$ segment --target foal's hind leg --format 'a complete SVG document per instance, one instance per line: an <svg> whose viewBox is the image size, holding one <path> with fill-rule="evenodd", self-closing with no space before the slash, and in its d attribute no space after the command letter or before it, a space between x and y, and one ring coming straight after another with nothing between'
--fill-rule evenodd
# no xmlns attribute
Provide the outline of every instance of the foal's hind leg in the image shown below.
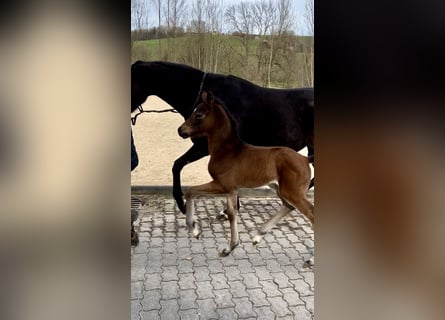
<svg viewBox="0 0 445 320"><path fill-rule="evenodd" d="M216 215L216 219L222 221L224 221L228 219L227 212L227 208L222 210ZM240 208L240 203L239 196L237 196L237 208L238 212Z"/></svg>
<svg viewBox="0 0 445 320"><path fill-rule="evenodd" d="M237 219L237 212L238 214L237 205L237 192L232 192L234 193L230 193L227 197L227 210L228 218L230 222L231 234L231 238L230 243L228 248L223 249L223 250L220 255L221 256L227 256L234 248L238 246L239 242L239 237Z"/></svg>
<svg viewBox="0 0 445 320"><path fill-rule="evenodd" d="M303 196L298 199L293 201L293 203L298 210L306 216L311 223L311 226L313 230L314 222L314 207L312 203L304 196L302 195ZM307 268L312 267L314 264L314 256L312 252L311 257L309 257L305 262L304 267Z"/></svg>
<svg viewBox="0 0 445 320"><path fill-rule="evenodd" d="M301 187L296 193L287 193L288 189L281 190L281 196L290 204L300 211L310 222L313 229L314 223L314 207L312 203L305 197L306 192L305 187ZM314 265L314 258L313 253L310 258L306 260L304 266L305 268L310 267Z"/></svg>
<svg viewBox="0 0 445 320"><path fill-rule="evenodd" d="M256 236L254 238L253 243L254 245L258 244L261 240L264 234L265 234L269 231L285 216L294 209L293 207L288 204L286 200L281 197L279 190L279 186L277 182L271 182L270 184L269 182L269 187L276 191L278 196L280 197L283 203L283 206L276 213L272 218L262 225L258 231Z"/></svg>
<svg viewBox="0 0 445 320"><path fill-rule="evenodd" d="M290 212L294 209L283 202L283 206L280 209L272 218L262 225L258 231L256 236L254 238L253 243L254 245L258 244L261 240L264 234L265 234L271 229L283 218Z"/></svg>
<svg viewBox="0 0 445 320"><path fill-rule="evenodd" d="M313 228L314 220L314 207L312 203L307 199L305 195L305 190L304 193L300 193L300 197L293 197L285 198L288 202L302 213L310 222L311 223L311 227Z"/></svg>

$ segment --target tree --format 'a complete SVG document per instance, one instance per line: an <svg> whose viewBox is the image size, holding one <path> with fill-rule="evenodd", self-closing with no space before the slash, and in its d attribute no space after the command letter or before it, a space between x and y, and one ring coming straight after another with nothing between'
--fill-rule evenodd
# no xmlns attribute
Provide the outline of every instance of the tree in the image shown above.
<svg viewBox="0 0 445 320"><path fill-rule="evenodd" d="M141 31L146 25L147 9L144 0L131 0L131 29L135 29L139 32L136 34L140 35ZM133 37L134 33L132 33L131 42L131 48L133 51L133 43L135 40L139 40L138 38L134 39Z"/></svg>
<svg viewBox="0 0 445 320"><path fill-rule="evenodd" d="M217 72L221 50L224 41L221 35L222 31L222 5L221 1L215 0L197 0L192 6L192 9L190 15L192 19L188 27L189 32L191 33L186 44L187 48L187 54L186 61L195 66L203 70L208 71Z"/></svg>
<svg viewBox="0 0 445 320"><path fill-rule="evenodd" d="M144 21L147 21L143 18L146 17L146 11L147 9L144 0L131 0L131 24L133 28L137 30L141 30L145 27L144 25Z"/></svg>
<svg viewBox="0 0 445 320"><path fill-rule="evenodd" d="M309 33L309 35L314 35L314 0L306 0L305 10L304 17L305 24Z"/></svg>
<svg viewBox="0 0 445 320"><path fill-rule="evenodd" d="M293 14L292 5L290 0L280 0L278 4L278 12L277 31L278 35L282 35L288 33L294 26L296 19L295 15Z"/></svg>
<svg viewBox="0 0 445 320"><path fill-rule="evenodd" d="M261 79L263 86L271 87L271 72L274 55L274 31L277 20L277 8L272 1L261 0L251 4L252 18L254 27L261 41L258 47L258 60L257 69Z"/></svg>
<svg viewBox="0 0 445 320"><path fill-rule="evenodd" d="M165 9L164 7L166 17L167 31L167 46L168 44L167 53L167 59L175 61L177 57L176 56L176 52L174 46L174 40L180 27L183 23L184 18L186 10L186 4L185 0L168 0Z"/></svg>
<svg viewBox="0 0 445 320"><path fill-rule="evenodd" d="M158 20L158 28L156 32L156 36L158 40L159 38L159 32L161 28L161 17L162 7L161 0L151 0L157 12Z"/></svg>
<svg viewBox="0 0 445 320"><path fill-rule="evenodd" d="M276 55L275 60L277 65L278 65L281 76L281 82L285 83L286 86L290 86L299 70L302 66L297 62L297 53L295 49L295 38L292 34L292 31L295 25L296 18L293 11L292 2L289 0L280 0L277 5L276 38Z"/></svg>
<svg viewBox="0 0 445 320"><path fill-rule="evenodd" d="M218 0L206 0L206 3L204 13L205 18L208 32L207 39L207 46L209 53L207 56L206 70L210 71L210 70L216 73L218 68L219 58L221 54L221 50L224 45L225 41L223 37L221 36L222 32L223 8L222 1Z"/></svg>
<svg viewBox="0 0 445 320"><path fill-rule="evenodd" d="M303 51L305 74L306 85L313 88L314 82L314 46L313 41L309 41L309 43L305 43L303 47ZM307 1L305 6L304 21L307 29L310 35L314 37L314 0L305 0Z"/></svg>
<svg viewBox="0 0 445 320"><path fill-rule="evenodd" d="M252 12L252 7L250 3L243 1L235 5L229 6L224 15L227 21L231 27L233 31L236 31L239 36L239 38L244 49L244 54L242 57L244 66L248 66L248 60L250 53L249 46L250 42L250 38L253 34L254 24Z"/></svg>
<svg viewBox="0 0 445 320"><path fill-rule="evenodd" d="M251 3L251 7L252 21L254 28L256 32L259 36L263 36L267 34L271 34L272 28L276 22L276 12L277 8L271 0L265 1L267 0L262 0Z"/></svg>
<svg viewBox="0 0 445 320"><path fill-rule="evenodd" d="M176 36L176 33L180 26L184 24L186 10L187 8L185 0L168 0L167 5L165 9L166 10L166 14L167 28L169 33L174 37Z"/></svg>
<svg viewBox="0 0 445 320"><path fill-rule="evenodd" d="M192 7L190 12L191 22L189 26L189 29L191 33L190 37L190 41L187 42L187 56L186 58L188 63L198 68L203 69L204 51L204 33L206 29L204 18L204 9L203 11L204 0L196 0L196 2L192 4Z"/></svg>

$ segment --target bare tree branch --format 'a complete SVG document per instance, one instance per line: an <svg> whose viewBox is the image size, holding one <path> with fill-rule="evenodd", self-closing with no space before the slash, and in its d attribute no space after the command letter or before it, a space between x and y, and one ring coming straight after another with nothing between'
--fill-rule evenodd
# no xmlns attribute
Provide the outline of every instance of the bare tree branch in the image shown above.
<svg viewBox="0 0 445 320"><path fill-rule="evenodd" d="M306 27L307 27L310 34L310 35L314 35L314 0L306 0L305 8L305 12L303 16L304 18Z"/></svg>
<svg viewBox="0 0 445 320"><path fill-rule="evenodd" d="M292 7L291 0L280 0L278 4L278 15L277 32L280 36L281 35L290 31L293 27L295 23L296 19L294 14L293 13Z"/></svg>
<svg viewBox="0 0 445 320"><path fill-rule="evenodd" d="M134 29L141 30L145 27L146 28L147 26L143 24L144 19L147 15L147 7L144 0L131 0L131 23Z"/></svg>
<svg viewBox="0 0 445 320"><path fill-rule="evenodd" d="M259 36L269 34L273 26L277 22L276 19L277 8L271 0L267 1L265 0L261 0L251 4L252 18L253 24Z"/></svg>

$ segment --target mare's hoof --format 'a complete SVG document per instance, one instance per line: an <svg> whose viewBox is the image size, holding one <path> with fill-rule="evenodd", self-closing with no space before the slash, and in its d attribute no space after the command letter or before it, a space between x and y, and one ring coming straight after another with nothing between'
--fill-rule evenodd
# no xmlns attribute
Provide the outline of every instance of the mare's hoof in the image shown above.
<svg viewBox="0 0 445 320"><path fill-rule="evenodd" d="M139 243L139 239L138 234L135 230L131 230L131 245L133 246L137 246Z"/></svg>
<svg viewBox="0 0 445 320"><path fill-rule="evenodd" d="M182 194L178 196L174 196L174 198L176 201L177 206L180 211L184 214L186 214L186 206L184 201L182 197Z"/></svg>
<svg viewBox="0 0 445 320"><path fill-rule="evenodd" d="M136 221L139 216L138 210L134 209L131 209L131 222L132 224Z"/></svg>

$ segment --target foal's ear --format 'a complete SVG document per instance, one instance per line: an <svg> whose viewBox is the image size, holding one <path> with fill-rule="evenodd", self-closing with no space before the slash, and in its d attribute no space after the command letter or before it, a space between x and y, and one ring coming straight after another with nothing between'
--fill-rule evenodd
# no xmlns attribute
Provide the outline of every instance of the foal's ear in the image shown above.
<svg viewBox="0 0 445 320"><path fill-rule="evenodd" d="M207 93L206 91L202 91L201 96L202 101L203 103L207 103Z"/></svg>
<svg viewBox="0 0 445 320"><path fill-rule="evenodd" d="M214 100L214 96L212 92L210 90L207 95L207 104L211 105L212 103L213 105Z"/></svg>

